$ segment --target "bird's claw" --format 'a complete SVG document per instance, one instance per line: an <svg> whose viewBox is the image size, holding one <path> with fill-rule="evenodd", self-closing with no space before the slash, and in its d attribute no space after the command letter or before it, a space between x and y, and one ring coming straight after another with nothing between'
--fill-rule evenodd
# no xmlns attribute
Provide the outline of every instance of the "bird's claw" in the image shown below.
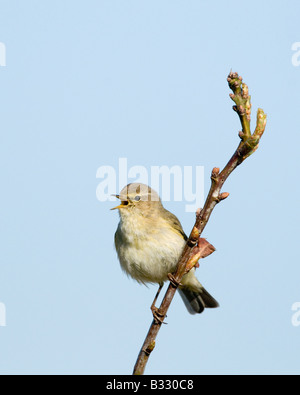
<svg viewBox="0 0 300 395"><path fill-rule="evenodd" d="M182 286L183 285L179 282L177 280L174 276L173 274L169 273L168 272L168 276L167 274L169 280L174 287L177 288L178 286Z"/></svg>
<svg viewBox="0 0 300 395"><path fill-rule="evenodd" d="M154 319L157 324L168 324L163 321L164 317L164 315L160 313L159 308L158 308L155 306L151 306L151 309L153 316Z"/></svg>

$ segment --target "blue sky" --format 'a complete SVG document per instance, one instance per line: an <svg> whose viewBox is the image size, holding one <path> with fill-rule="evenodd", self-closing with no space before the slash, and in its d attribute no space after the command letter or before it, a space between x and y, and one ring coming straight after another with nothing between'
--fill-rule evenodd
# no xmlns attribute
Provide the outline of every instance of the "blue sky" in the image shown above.
<svg viewBox="0 0 300 395"><path fill-rule="evenodd" d="M216 252L202 262L197 274L199 279L220 303L220 308L193 317L187 313L180 297L176 295L147 366L147 374L299 374L300 327L292 324L293 304L300 301L298 244L299 196L298 172L300 69L292 64L292 45L300 40L299 22L300 6L298 0L282 4L265 0L238 4L234 1L116 1L0 0L0 40L6 47L6 66L0 66L1 196L0 302L6 307L6 327L0 326L0 373L17 374L130 374L151 321L150 306L157 286L144 287L127 278L120 268L113 245L113 236L118 223L117 212L108 210L115 204L110 201L100 202L95 195L100 180L95 177L100 166L112 166L118 175L119 158L127 158L128 167L143 166L150 172L152 166L204 166L205 194L209 189L211 168L223 167L237 146L240 127L237 115L233 112L226 78L230 69L239 72L249 86L253 107L252 129L257 108L262 107L268 115L267 127L258 151L233 173L224 186L231 196L217 206L203 234L216 248ZM194 214L186 211L186 201L177 201L164 201L165 207L175 213L188 234L194 222Z"/></svg>

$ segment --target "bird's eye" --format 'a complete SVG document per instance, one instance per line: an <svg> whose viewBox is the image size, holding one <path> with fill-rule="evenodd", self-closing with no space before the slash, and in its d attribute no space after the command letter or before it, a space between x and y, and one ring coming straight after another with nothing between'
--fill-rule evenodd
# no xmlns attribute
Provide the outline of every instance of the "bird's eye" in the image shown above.
<svg viewBox="0 0 300 395"><path fill-rule="evenodd" d="M134 200L135 198L135 201L140 201L141 197L139 196L135 196Z"/></svg>

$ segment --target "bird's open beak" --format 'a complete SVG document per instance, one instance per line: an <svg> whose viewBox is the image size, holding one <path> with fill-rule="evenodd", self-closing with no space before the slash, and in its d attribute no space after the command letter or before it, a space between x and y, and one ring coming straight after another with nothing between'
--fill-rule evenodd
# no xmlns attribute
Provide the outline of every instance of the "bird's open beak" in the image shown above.
<svg viewBox="0 0 300 395"><path fill-rule="evenodd" d="M123 208L128 207L129 203L128 200L121 200L121 204L115 207L111 208L111 210L113 210ZM110 196L114 196L118 198L118 199L122 199L120 197L120 195L116 195L114 194Z"/></svg>

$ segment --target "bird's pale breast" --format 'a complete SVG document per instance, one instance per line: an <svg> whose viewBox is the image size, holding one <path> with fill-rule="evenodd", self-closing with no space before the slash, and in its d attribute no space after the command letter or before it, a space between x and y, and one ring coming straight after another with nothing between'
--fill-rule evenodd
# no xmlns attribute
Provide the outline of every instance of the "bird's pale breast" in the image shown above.
<svg viewBox="0 0 300 395"><path fill-rule="evenodd" d="M167 278L167 274L174 271L185 242L184 238L179 234L170 228L166 221L162 219L158 219L155 225L147 226L147 220L144 219L142 227L138 224L136 218L129 216L121 220L115 235L115 243L121 266L125 272L138 281L144 283L148 282L157 283L164 282Z"/></svg>

